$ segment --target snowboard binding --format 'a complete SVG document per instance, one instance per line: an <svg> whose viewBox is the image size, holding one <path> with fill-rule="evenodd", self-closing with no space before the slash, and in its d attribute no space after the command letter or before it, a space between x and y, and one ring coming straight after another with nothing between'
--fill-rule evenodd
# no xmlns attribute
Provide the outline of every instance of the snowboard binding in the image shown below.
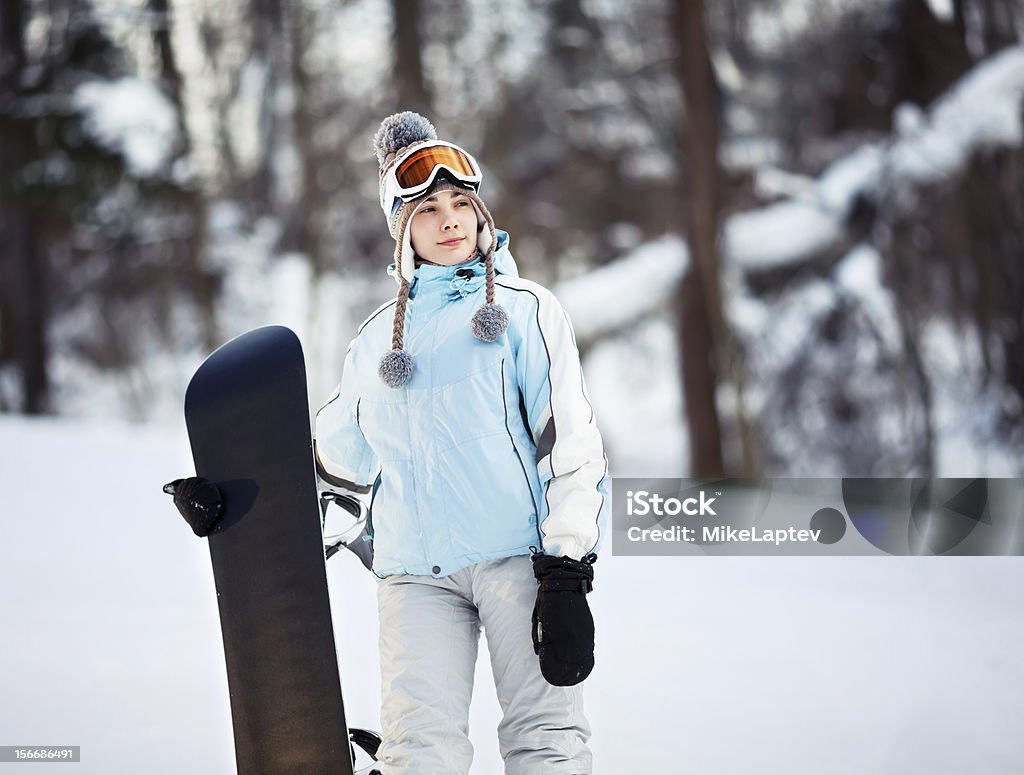
<svg viewBox="0 0 1024 775"><path fill-rule="evenodd" d="M377 752L382 740L379 734L370 730L353 728L349 730L350 747L353 763L356 763L356 745L372 759L371 763L362 768L355 770L354 775L380 775L380 771L376 768Z"/></svg>
<svg viewBox="0 0 1024 775"><path fill-rule="evenodd" d="M321 515L321 524L325 549L325 556L328 560L344 547L357 556L367 570L372 570L373 552L368 530L368 511L358 499L351 495L328 490L320 493ZM332 502L338 505L342 511L327 509Z"/></svg>

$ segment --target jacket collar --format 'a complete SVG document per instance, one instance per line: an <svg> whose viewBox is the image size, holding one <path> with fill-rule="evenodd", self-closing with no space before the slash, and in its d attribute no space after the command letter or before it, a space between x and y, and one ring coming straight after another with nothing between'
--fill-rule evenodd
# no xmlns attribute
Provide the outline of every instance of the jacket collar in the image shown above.
<svg viewBox="0 0 1024 775"><path fill-rule="evenodd" d="M450 300L466 297L486 283L486 265L482 255L478 255L461 264L446 266L424 263L417 267L410 285L410 299L421 295L446 294ZM513 257L508 249L509 237L507 232L496 229L497 243L494 255L495 274L518 277L518 269ZM389 275L394 276L397 270L393 262L386 268Z"/></svg>

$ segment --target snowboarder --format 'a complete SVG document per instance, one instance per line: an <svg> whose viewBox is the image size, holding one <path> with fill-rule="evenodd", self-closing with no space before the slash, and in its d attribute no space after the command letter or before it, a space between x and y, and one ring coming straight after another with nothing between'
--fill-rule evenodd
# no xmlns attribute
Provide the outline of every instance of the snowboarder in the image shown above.
<svg viewBox="0 0 1024 775"><path fill-rule="evenodd" d="M593 670L594 626L586 597L592 586L597 549L609 506L607 461L585 386L571 324L555 297L542 286L519 277L506 232L499 230L479 195L482 173L477 161L464 149L440 139L426 118L408 111L385 118L373 139L379 170L380 203L397 246L389 272L399 285L398 294L364 320L349 346L339 386L317 413L313 447L322 488L369 501L368 533L377 577L382 688L380 766L384 775L468 773L472 757L468 718L480 628L486 635L502 718L497 733L507 775L591 773L590 728L583 712L581 683ZM199 510L192 512L185 497L175 500L194 528L208 529L216 495L193 484Z"/></svg>

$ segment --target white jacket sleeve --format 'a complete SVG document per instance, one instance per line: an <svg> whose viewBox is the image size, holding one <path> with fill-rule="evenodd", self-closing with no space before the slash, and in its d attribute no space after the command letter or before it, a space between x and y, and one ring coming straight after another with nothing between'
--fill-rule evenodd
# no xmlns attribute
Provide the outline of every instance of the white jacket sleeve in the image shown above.
<svg viewBox="0 0 1024 775"><path fill-rule="evenodd" d="M318 478L329 490L346 490L362 493L369 492L380 468L379 462L364 437L359 425L359 402L356 356L354 339L347 351L341 382L316 415L314 437L314 453Z"/></svg>
<svg viewBox="0 0 1024 775"><path fill-rule="evenodd" d="M526 325L516 357L517 373L532 436L537 447L536 462L544 495L538 516L545 554L579 559L597 548L609 504L607 489L607 460L591 403L587 395L574 334L567 315L554 295L537 285L533 294L537 299L535 315Z"/></svg>

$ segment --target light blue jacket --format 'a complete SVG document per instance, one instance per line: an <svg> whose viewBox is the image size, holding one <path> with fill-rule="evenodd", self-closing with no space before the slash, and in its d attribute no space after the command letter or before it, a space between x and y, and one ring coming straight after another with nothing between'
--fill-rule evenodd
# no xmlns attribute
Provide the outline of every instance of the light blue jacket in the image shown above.
<svg viewBox="0 0 1024 775"><path fill-rule="evenodd" d="M570 321L555 297L541 285L519 278L505 232L498 230L495 254L495 300L509 313L509 328L494 343L481 342L472 334L471 317L485 300L485 265L483 259L455 266L420 265L410 286L404 342L414 361L413 375L404 388L388 388L376 374L380 357L390 350L395 300L382 305L362 324L348 348L341 383L316 415L315 444L318 471L323 487L372 493L370 531L374 544L374 570L380 577L401 573L441 577L478 562L529 553L531 547L577 559L598 548L609 505L607 461L584 382Z"/></svg>

